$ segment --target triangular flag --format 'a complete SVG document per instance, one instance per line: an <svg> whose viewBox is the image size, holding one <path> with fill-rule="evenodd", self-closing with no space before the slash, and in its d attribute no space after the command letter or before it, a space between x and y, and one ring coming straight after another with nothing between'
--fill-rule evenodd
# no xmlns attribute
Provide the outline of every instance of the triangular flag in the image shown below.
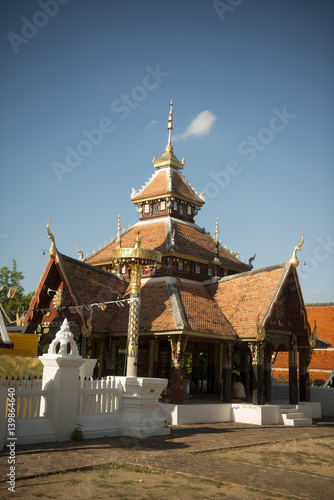
<svg viewBox="0 0 334 500"><path fill-rule="evenodd" d="M16 292L18 287L10 287L7 294L7 298L11 299L14 298Z"/></svg>

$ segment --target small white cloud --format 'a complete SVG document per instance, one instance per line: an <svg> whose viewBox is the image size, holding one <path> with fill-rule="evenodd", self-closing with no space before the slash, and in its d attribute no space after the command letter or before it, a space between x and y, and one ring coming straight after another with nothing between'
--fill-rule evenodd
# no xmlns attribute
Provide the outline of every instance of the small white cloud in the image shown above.
<svg viewBox="0 0 334 500"><path fill-rule="evenodd" d="M148 128L159 123L158 122L157 120L152 120L149 124L148 122L147 128Z"/></svg>
<svg viewBox="0 0 334 500"><path fill-rule="evenodd" d="M172 138L175 140L187 140L187 138L193 136L198 137L209 134L211 130L213 124L217 118L213 113L208 110L205 110L198 114L189 124L183 134L177 135Z"/></svg>

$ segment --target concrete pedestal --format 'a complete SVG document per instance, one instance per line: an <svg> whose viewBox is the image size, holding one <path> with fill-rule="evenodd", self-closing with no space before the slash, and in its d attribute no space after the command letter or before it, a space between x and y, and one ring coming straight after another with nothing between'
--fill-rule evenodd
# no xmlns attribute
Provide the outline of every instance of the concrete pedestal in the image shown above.
<svg viewBox="0 0 334 500"><path fill-rule="evenodd" d="M117 377L116 380L119 381L123 388L122 407L122 417L123 435L140 438L162 435L169 435L170 433L165 417L160 408L159 398L163 390L167 385L168 379L127 377Z"/></svg>

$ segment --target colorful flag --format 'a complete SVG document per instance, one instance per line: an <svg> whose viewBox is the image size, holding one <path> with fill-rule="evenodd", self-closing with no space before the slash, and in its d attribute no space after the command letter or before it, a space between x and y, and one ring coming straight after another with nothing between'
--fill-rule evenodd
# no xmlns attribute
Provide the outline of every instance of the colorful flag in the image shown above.
<svg viewBox="0 0 334 500"><path fill-rule="evenodd" d="M10 287L7 294L7 298L11 299L14 298L16 292L18 287Z"/></svg>

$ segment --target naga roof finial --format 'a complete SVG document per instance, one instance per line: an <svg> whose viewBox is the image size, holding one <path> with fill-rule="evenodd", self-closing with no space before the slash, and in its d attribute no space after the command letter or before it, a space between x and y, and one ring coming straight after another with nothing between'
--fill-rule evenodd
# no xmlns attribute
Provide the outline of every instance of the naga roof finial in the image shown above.
<svg viewBox="0 0 334 500"><path fill-rule="evenodd" d="M172 108L173 106L173 102L171 99L170 108L168 122L168 126L167 126L169 133L168 139L168 143L166 147L166 152L171 151L173 151L173 148L171 142L171 132L173 129L173 112Z"/></svg>
<svg viewBox="0 0 334 500"><path fill-rule="evenodd" d="M84 260L83 251L79 250L77 246L76 245L76 250L79 256L79 259L77 260L82 261Z"/></svg>
<svg viewBox="0 0 334 500"><path fill-rule="evenodd" d="M304 242L304 238L303 231L302 229L301 232L302 237L301 241L295 248L293 252L292 256L290 260L291 265L295 268L298 266L299 262L299 261L296 255L297 251L300 250Z"/></svg>
<svg viewBox="0 0 334 500"><path fill-rule="evenodd" d="M47 228L48 238L52 240L51 246L49 250L49 253L50 257L54 259L56 255L57 251L55 241L54 235L51 232L49 228L51 220L51 217L49 217L49 220L47 224Z"/></svg>

